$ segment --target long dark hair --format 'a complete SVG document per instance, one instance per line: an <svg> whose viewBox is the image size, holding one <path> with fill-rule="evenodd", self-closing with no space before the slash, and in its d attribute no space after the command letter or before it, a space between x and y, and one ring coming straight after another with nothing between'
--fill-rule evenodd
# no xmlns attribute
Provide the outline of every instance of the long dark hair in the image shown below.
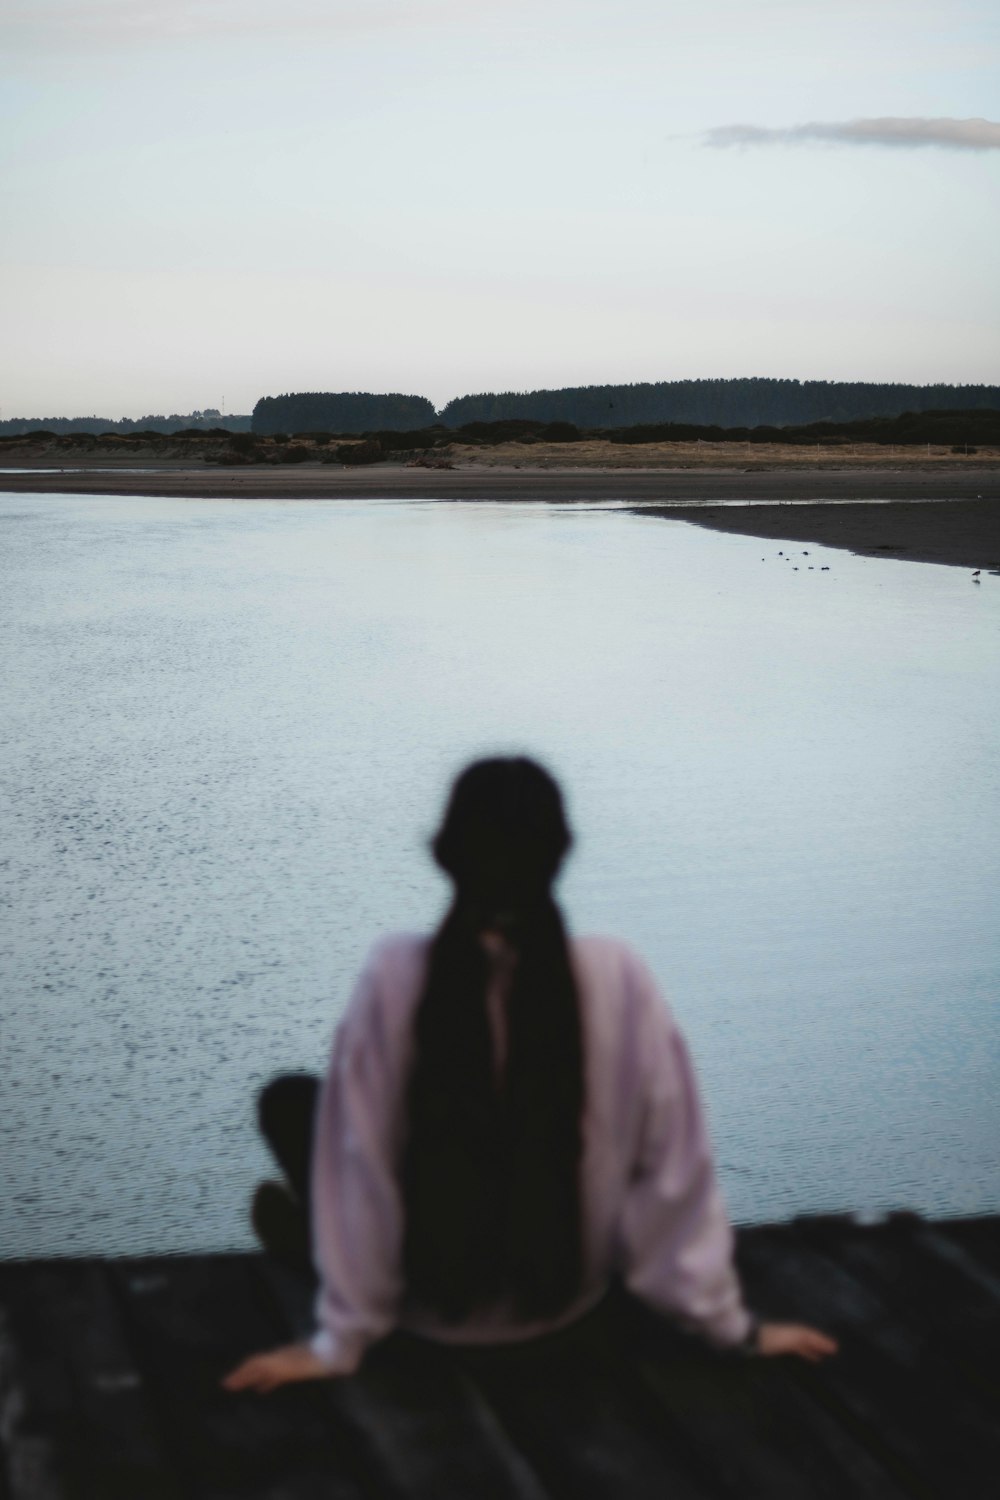
<svg viewBox="0 0 1000 1500"><path fill-rule="evenodd" d="M460 1321L473 1311L508 1298L525 1318L553 1316L571 1304L581 1278L581 1224L579 1190L583 1064L579 1011L565 928L550 887L571 841L558 786L543 768L525 758L479 760L457 779L432 852L455 885L454 901L432 943L425 987L416 1018L416 1055L408 1094L408 1134L402 1173L405 1208L404 1266L409 1294L447 1320ZM515 956L507 1004L507 1057L502 1083L497 1079L486 999L491 963L479 936L485 930L501 931Z"/></svg>

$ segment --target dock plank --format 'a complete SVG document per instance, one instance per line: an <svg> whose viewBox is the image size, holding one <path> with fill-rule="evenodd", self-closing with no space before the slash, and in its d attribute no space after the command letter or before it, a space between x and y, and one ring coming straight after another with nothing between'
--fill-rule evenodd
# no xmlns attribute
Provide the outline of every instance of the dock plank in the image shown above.
<svg viewBox="0 0 1000 1500"><path fill-rule="evenodd" d="M3 1281L0 1277L0 1497L4 1500L63 1500L65 1489L56 1435L47 1430L38 1410L22 1341L13 1329L8 1299L4 1297Z"/></svg>
<svg viewBox="0 0 1000 1500"><path fill-rule="evenodd" d="M751 1304L764 1315L813 1322L840 1338L842 1354L821 1365L715 1356L618 1291L568 1330L519 1346L455 1350L400 1332L373 1348L353 1378L288 1387L265 1398L222 1391L220 1377L246 1354L302 1335L311 1324L311 1280L255 1256L0 1264L0 1500L563 1500L842 1500L993 1500L1000 1471L1000 1219L932 1222L898 1216L873 1228L842 1218L817 1218L739 1231L737 1249Z"/></svg>
<svg viewBox="0 0 1000 1500"><path fill-rule="evenodd" d="M330 1399L343 1425L353 1438L366 1484L372 1493L389 1500L464 1500L547 1500L547 1493L529 1463L509 1439L488 1402L447 1351L424 1340L398 1333L371 1351L356 1376L330 1384ZM303 1336L311 1326L312 1280L262 1260L259 1271L295 1336Z"/></svg>
<svg viewBox="0 0 1000 1500"><path fill-rule="evenodd" d="M742 1240L739 1260L766 1316L814 1321L839 1337L842 1350L836 1359L802 1372L801 1379L828 1406L835 1403L870 1449L913 1494L947 1498L960 1493L964 1500L993 1500L999 1455L996 1416L984 1412L931 1342L925 1323L906 1320L879 1295L878 1290L850 1273L830 1252L817 1250L800 1224L777 1231L757 1231Z"/></svg>
<svg viewBox="0 0 1000 1500"><path fill-rule="evenodd" d="M614 1309L599 1309L571 1328L526 1346L464 1352L462 1361L502 1423L554 1496L571 1496L578 1500L608 1500L625 1495L631 1500L660 1500L667 1493L675 1500L713 1500L719 1490L682 1429L651 1402L616 1339Z"/></svg>
<svg viewBox="0 0 1000 1500"><path fill-rule="evenodd" d="M492 1500L548 1500L548 1494L529 1459L511 1442L505 1429L473 1384L463 1378L459 1366L446 1352L400 1334L371 1353L356 1377L333 1383L332 1399L337 1411L364 1451L364 1471L372 1492L387 1500Z"/></svg>
<svg viewBox="0 0 1000 1500"><path fill-rule="evenodd" d="M908 1494L864 1445L802 1391L784 1362L752 1360L738 1361L715 1356L647 1316L635 1333L634 1360L639 1374L677 1426L697 1445L704 1464L710 1466L718 1494L739 1498L758 1493L772 1500L799 1500L804 1494L819 1500L905 1500Z"/></svg>
<svg viewBox="0 0 1000 1500"><path fill-rule="evenodd" d="M158 1402L162 1422L182 1473L185 1500L310 1500L322 1494L329 1500L363 1500L352 1463L350 1443L337 1424L326 1386L318 1383L281 1389L266 1398L226 1392L220 1387L221 1376L247 1354L288 1340L288 1333L259 1284L252 1258L234 1256L198 1261L175 1259L116 1265L112 1271L120 1291L130 1334Z"/></svg>
<svg viewBox="0 0 1000 1500"><path fill-rule="evenodd" d="M977 1218L943 1220L927 1227L945 1235L950 1242L959 1246L984 1270L1000 1279L1000 1216L985 1216Z"/></svg>
<svg viewBox="0 0 1000 1500"><path fill-rule="evenodd" d="M1000 1372L996 1355L1000 1349L1000 1278L983 1269L944 1232L927 1228L914 1216L901 1214L877 1232L837 1220L831 1227L821 1220L804 1222L802 1229L809 1242L878 1295L883 1303L901 1322L922 1327L927 1338L927 1358L949 1382L953 1393L970 1383L982 1391L968 1390L969 1403L983 1405L990 1419L1000 1401Z"/></svg>
<svg viewBox="0 0 1000 1500"><path fill-rule="evenodd" d="M47 1432L53 1451L59 1454L59 1486L96 1500L133 1500L138 1493L152 1500L182 1500L168 1452L160 1438L142 1378L124 1336L105 1269L95 1262L55 1264L28 1267L8 1312L22 1352L27 1399L40 1436Z"/></svg>

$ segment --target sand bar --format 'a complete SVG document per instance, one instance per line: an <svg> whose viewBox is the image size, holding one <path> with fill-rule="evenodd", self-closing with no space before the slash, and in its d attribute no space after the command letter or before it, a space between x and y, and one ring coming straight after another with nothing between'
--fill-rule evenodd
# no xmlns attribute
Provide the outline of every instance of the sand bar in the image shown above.
<svg viewBox="0 0 1000 1500"><path fill-rule="evenodd" d="M452 469L423 469L387 463L357 469L324 464L227 468L210 465L133 464L128 469L103 465L53 471L40 468L0 474L0 490L19 493L173 497L187 499L402 499L573 503L613 501L720 530L848 548L860 553L984 569L1000 568L1000 465L962 463L870 468L833 466L732 469L695 469L566 467L538 469L530 466L461 464Z"/></svg>
<svg viewBox="0 0 1000 1500"><path fill-rule="evenodd" d="M846 549L861 555L954 565L975 570L1000 571L1000 500L994 498L977 500L893 501L888 503L784 504L716 507L641 507L643 513L691 522L711 529L759 537L772 541L801 542Z"/></svg>

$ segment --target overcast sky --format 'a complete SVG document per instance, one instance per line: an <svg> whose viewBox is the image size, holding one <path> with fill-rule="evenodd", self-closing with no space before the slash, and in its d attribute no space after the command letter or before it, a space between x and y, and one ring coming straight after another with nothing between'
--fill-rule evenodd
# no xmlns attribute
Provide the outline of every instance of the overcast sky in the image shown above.
<svg viewBox="0 0 1000 1500"><path fill-rule="evenodd" d="M271 0L7 0L1 24L3 105L0 397L2 415L135 415L218 407L246 413L259 396L291 390L401 390L443 401L469 391L688 377L762 375L811 378L970 382L1000 380L997 249L1000 239L1000 7L992 0L704 0Z"/></svg>

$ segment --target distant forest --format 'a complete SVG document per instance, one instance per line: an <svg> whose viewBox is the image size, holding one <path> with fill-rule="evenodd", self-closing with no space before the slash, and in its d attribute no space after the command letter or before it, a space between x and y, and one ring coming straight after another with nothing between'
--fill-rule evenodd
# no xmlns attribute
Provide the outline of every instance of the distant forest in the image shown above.
<svg viewBox="0 0 1000 1500"><path fill-rule="evenodd" d="M1000 386L968 385L916 385L755 379L692 380L469 395L453 399L438 413L426 398L396 394L382 396L366 393L304 393L262 398L253 410L252 430L260 435L319 431L347 433L413 430L439 424L453 430L472 423L517 420L571 423L578 428L607 429L676 423L727 428L780 427L818 422L848 422L912 412L1000 408Z"/></svg>
<svg viewBox="0 0 1000 1500"><path fill-rule="evenodd" d="M147 432L163 433L220 431L225 432L250 432L252 419L249 414L224 416L217 410L209 409L184 415L149 415L136 419L114 419L97 416L68 418L58 417L15 418L0 420L0 436L14 436L40 431L61 435L75 432L99 434L108 433L123 435Z"/></svg>
<svg viewBox="0 0 1000 1500"><path fill-rule="evenodd" d="M402 431L422 428L434 424L438 419L433 403L424 397L394 393L384 395L355 393L303 393L261 398L255 406L252 416L252 431L260 435L316 431L342 433L359 433L371 430Z"/></svg>
<svg viewBox="0 0 1000 1500"><path fill-rule="evenodd" d="M14 418L0 421L0 436L14 436L41 430L56 434L103 433L251 432L263 436L278 434L408 432L434 427L454 430L476 424L515 421L570 424L581 430L680 427L727 429L783 428L824 422L841 424L932 411L940 413L1000 409L1000 386L808 381L750 378L745 379L691 380L468 395L453 399L438 413L426 397L393 393L292 393L259 399L252 414L224 416L212 409L190 414L114 419L100 417Z"/></svg>
<svg viewBox="0 0 1000 1500"><path fill-rule="evenodd" d="M443 408L438 419L449 428L476 422L528 418L547 422L562 421L589 428L608 428L675 423L718 426L724 428L801 425L818 422L849 422L875 417L891 417L909 412L1000 408L1000 386L938 384L922 386L882 383L810 381L751 378L743 379L691 380L484 394L455 398Z"/></svg>

